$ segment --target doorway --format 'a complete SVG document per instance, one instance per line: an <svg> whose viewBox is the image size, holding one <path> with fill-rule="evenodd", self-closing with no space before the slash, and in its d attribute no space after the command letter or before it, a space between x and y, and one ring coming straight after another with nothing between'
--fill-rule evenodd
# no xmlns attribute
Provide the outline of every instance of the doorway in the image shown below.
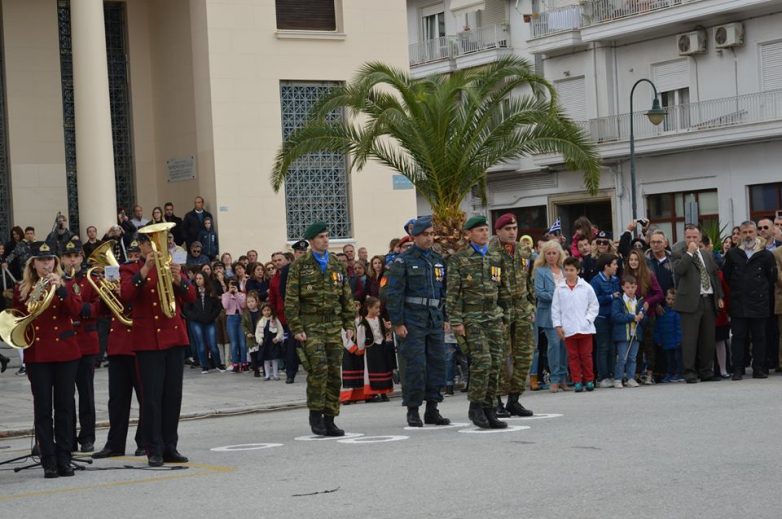
<svg viewBox="0 0 782 519"><path fill-rule="evenodd" d="M586 216L598 229L613 232L613 213L611 200L609 199L585 202L582 201L570 203L559 203L555 204L555 214L560 218L563 235L569 239L575 230L573 226L574 222L581 216Z"/></svg>

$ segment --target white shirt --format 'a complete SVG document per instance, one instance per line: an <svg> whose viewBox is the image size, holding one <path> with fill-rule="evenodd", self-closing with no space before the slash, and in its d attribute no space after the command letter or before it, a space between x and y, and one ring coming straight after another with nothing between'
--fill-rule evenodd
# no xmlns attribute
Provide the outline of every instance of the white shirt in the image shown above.
<svg viewBox="0 0 782 519"><path fill-rule="evenodd" d="M596 334L594 322L599 312L599 303L591 285L579 277L576 284L571 290L566 281L561 282L555 289L552 301L551 311L553 327L562 327L566 337L578 334Z"/></svg>

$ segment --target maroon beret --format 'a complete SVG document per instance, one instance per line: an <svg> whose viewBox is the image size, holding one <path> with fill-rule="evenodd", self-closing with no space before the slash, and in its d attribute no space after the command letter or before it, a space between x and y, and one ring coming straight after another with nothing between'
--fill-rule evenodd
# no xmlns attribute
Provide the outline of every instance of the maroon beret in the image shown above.
<svg viewBox="0 0 782 519"><path fill-rule="evenodd" d="M508 225L517 223L514 213L505 213L498 218L495 223L495 230L499 230Z"/></svg>

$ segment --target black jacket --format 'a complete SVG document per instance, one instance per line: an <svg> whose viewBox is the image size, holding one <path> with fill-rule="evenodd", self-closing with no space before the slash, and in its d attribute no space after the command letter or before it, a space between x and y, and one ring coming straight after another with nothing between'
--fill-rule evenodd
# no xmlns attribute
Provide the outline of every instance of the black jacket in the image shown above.
<svg viewBox="0 0 782 519"><path fill-rule="evenodd" d="M203 324L211 324L215 322L222 310L222 306L221 302L217 297L211 296L205 296L202 301L201 294L197 292L195 302L186 304L183 309L183 316L188 320Z"/></svg>
<svg viewBox="0 0 782 519"><path fill-rule="evenodd" d="M172 228L170 232L173 234L174 240L176 244L181 246L184 243L183 220L175 215L167 218L164 214L163 220L167 222L175 223L175 227Z"/></svg>
<svg viewBox="0 0 782 519"><path fill-rule="evenodd" d="M182 223L182 231L184 240L187 244L188 250L190 245L193 241L197 241L199 233L203 228L202 218L201 220L195 211L196 210L192 210L185 214ZM203 209L203 218L208 218L212 219L213 225L214 228L214 220L209 212Z"/></svg>
<svg viewBox="0 0 782 519"><path fill-rule="evenodd" d="M730 316L740 318L766 318L770 316L771 302L773 287L777 277L776 263L772 253L764 249L755 252L748 259L745 251L737 246L727 252L722 270L726 281L730 289Z"/></svg>

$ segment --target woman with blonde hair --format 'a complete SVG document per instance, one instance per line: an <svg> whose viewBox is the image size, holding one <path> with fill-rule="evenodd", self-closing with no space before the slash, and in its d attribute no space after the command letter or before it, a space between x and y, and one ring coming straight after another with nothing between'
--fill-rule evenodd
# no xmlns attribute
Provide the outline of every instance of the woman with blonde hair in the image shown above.
<svg viewBox="0 0 782 519"><path fill-rule="evenodd" d="M535 260L533 268L534 282L537 305L535 323L545 334L548 344L547 352L551 383L550 388L551 392L568 391L567 382L567 357L564 343L559 337L552 323L551 307L554 293L557 286L564 281L564 275L562 269L565 253L557 240L550 240L542 244L539 257Z"/></svg>

